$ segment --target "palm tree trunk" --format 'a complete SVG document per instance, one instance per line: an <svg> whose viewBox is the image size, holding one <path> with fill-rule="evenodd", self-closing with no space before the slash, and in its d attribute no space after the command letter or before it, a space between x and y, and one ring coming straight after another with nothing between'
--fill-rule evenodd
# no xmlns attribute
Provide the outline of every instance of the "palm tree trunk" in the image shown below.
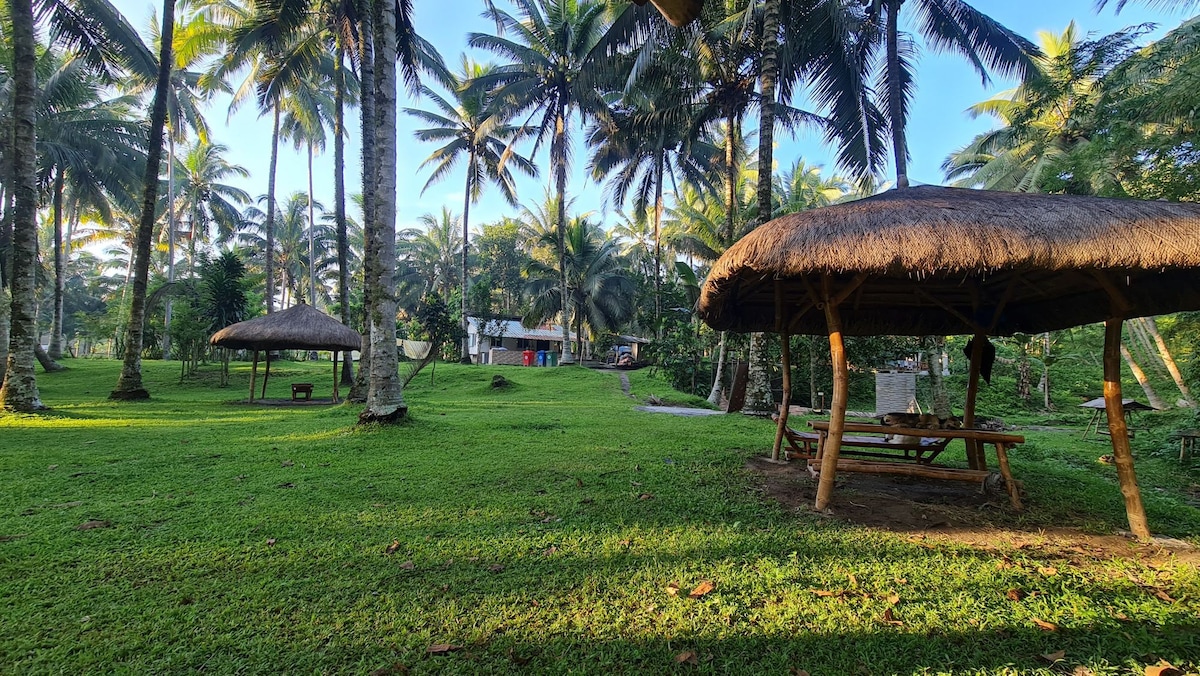
<svg viewBox="0 0 1200 676"><path fill-rule="evenodd" d="M766 334L762 332L751 333L750 343L748 377L745 403L742 410L743 414L753 416L768 416L774 412L775 405L770 380L770 369L767 362L768 344Z"/></svg>
<svg viewBox="0 0 1200 676"><path fill-rule="evenodd" d="M1154 317L1141 318L1143 327L1153 340L1158 350L1159 355L1180 391L1188 407L1196 406L1189 389L1170 351L1158 329Z"/></svg>
<svg viewBox="0 0 1200 676"><path fill-rule="evenodd" d="M655 338L661 338L662 324L661 316L662 304L661 284L662 280L661 245L661 223L664 210L663 192L665 156L665 152L660 151L656 164L655 191L654 238L655 246L654 262L655 310Z"/></svg>
<svg viewBox="0 0 1200 676"><path fill-rule="evenodd" d="M0 409L26 412L44 409L37 386L34 365L34 347L37 342L35 319L35 277L37 246L37 197L36 174L35 105L36 92L34 23L32 5L29 0L13 0L10 4L11 25L13 98L12 103L13 133L13 189L15 200L11 258L11 291L10 344L5 377L0 390Z"/></svg>
<svg viewBox="0 0 1200 676"><path fill-rule="evenodd" d="M726 117L728 126L725 153L725 164L727 187L727 200L726 229L724 247L733 246L735 234L736 173L734 148L735 138L735 127L737 120L735 114L731 113Z"/></svg>
<svg viewBox="0 0 1200 676"><path fill-rule="evenodd" d="M566 181L565 110L561 103L557 111L551 153L555 171L557 203L557 230L561 301L561 322L563 353L560 364L565 365L574 363L569 333L569 293L567 280L565 235L566 227Z"/></svg>
<svg viewBox="0 0 1200 676"><path fill-rule="evenodd" d="M933 402L933 410L936 415L943 418L951 416L952 412L942 370L942 356L945 349L945 338L941 336L929 336L927 342L930 354L929 371Z"/></svg>
<svg viewBox="0 0 1200 676"><path fill-rule="evenodd" d="M1156 409L1164 409L1163 403L1151 384L1144 371L1137 362L1128 348L1123 342L1120 347L1120 354L1124 359L1145 394L1150 405Z"/></svg>
<svg viewBox="0 0 1200 676"><path fill-rule="evenodd" d="M0 222L0 385L2 385L6 374L9 354L11 315L10 274L12 270L11 265L11 251L13 239L13 193L16 180L13 162L5 162L0 169L0 194L3 200L3 209ZM4 133L0 145L6 157L14 157L13 149L12 118L0 118L0 128L10 133Z"/></svg>
<svg viewBox="0 0 1200 676"><path fill-rule="evenodd" d="M1052 411L1053 407L1051 396L1051 382L1049 373L1049 369L1051 357L1051 341L1050 332L1043 333L1043 349L1042 353L1043 373L1042 377L1043 385L1044 408Z"/></svg>
<svg viewBox="0 0 1200 676"><path fill-rule="evenodd" d="M174 129L168 131L168 202L167 207L168 229L168 283L173 283L175 276L175 255L174 248L176 232L175 213L174 165L175 157L175 148ZM173 299L168 295L165 308L163 344L163 360L171 360L171 349L170 332L173 310Z"/></svg>
<svg viewBox="0 0 1200 676"><path fill-rule="evenodd" d="M402 383L399 378L396 339L395 257L396 213L396 105L396 59L397 55L395 2L375 0L374 4L375 84L374 90L376 119L373 131L376 148L375 184L364 188L375 191L375 218L366 224L367 247L364 265L369 286L374 303L369 316L371 347L370 375L366 406L359 416L360 423L392 423L403 418L408 410L403 399Z"/></svg>
<svg viewBox="0 0 1200 676"><path fill-rule="evenodd" d="M471 364L469 344L467 310L468 235L468 224L470 207L472 195L472 177L474 173L476 158L476 153L472 148L467 165L466 192L464 199L464 209L462 223L461 283L460 291L461 313L461 327L462 333L460 363L465 364Z"/></svg>
<svg viewBox="0 0 1200 676"><path fill-rule="evenodd" d="M2 385L7 372L9 349L11 318L11 298L9 292L9 285L5 281L0 283L0 385Z"/></svg>
<svg viewBox="0 0 1200 676"><path fill-rule="evenodd" d="M723 375L723 371L726 359L726 331L721 331L720 336L718 354L718 358L714 378L713 385L707 400L711 404L715 406L720 404Z"/></svg>
<svg viewBox="0 0 1200 676"><path fill-rule="evenodd" d="M136 234L135 244L134 277L132 284L132 301L128 326L123 367L115 390L109 394L109 399L149 399L149 392L143 387L140 367L143 344L146 292L155 218L155 211L165 123L173 36L175 0L164 0L163 21L158 77L152 111L141 218Z"/></svg>
<svg viewBox="0 0 1200 676"><path fill-rule="evenodd" d="M374 23L372 11L364 11L361 18L360 39L360 104L361 126L363 130L362 159L363 207L363 227L375 221L375 199L374 188L378 171L374 145L374 134L370 131L375 129ZM363 274L363 290L364 324L360 329L364 339L360 353L359 368L347 399L355 403L363 403L367 401L370 381L371 343L369 328L370 317L374 311L374 303L365 268ZM348 280L348 274L343 267L343 273ZM364 250L364 269L366 263Z"/></svg>
<svg viewBox="0 0 1200 676"><path fill-rule="evenodd" d="M773 134L775 122L776 86L778 71L778 41L780 0L765 0L763 29L761 43L762 65L760 80L761 101L760 112L758 162L759 169L757 191L758 225L765 223L771 218L773 165Z"/></svg>
<svg viewBox="0 0 1200 676"><path fill-rule="evenodd" d="M898 52L898 19L901 6L903 0L887 0L886 38L887 46L887 71L889 102L889 124L891 128L897 175L897 188L907 188L909 184L907 173L907 151L903 99L900 83L900 64Z"/></svg>
<svg viewBox="0 0 1200 676"><path fill-rule="evenodd" d="M308 233L309 255L308 267L309 277L309 288L310 296L309 303L313 308L317 307L315 276L316 261L314 232L315 228L313 193L313 145L310 139L307 146L308 154Z"/></svg>
<svg viewBox="0 0 1200 676"><path fill-rule="evenodd" d="M53 229L54 281L53 312L50 338L47 352L51 359L62 359L62 349L63 312L65 283L65 270L63 246L63 195L65 178L63 168L60 166L55 168L52 202L53 206Z"/></svg>
<svg viewBox="0 0 1200 676"><path fill-rule="evenodd" d="M344 177L345 133L345 87L343 65L345 54L343 31L339 30L335 32L334 95L334 163L335 217L338 276L338 302L340 310L340 319L344 325L350 326L350 306L349 289L350 281L348 257L349 244L345 208L345 181ZM343 361L339 385L349 387L353 382L353 360L350 352L345 352Z"/></svg>
<svg viewBox="0 0 1200 676"><path fill-rule="evenodd" d="M273 106L273 127L269 166L266 222L265 227L266 249L265 253L266 297L266 310L269 315L274 312L275 281L275 254L274 250L275 208L275 194L280 122L280 106L277 101ZM192 240L194 243L196 226L193 222L192 231Z"/></svg>

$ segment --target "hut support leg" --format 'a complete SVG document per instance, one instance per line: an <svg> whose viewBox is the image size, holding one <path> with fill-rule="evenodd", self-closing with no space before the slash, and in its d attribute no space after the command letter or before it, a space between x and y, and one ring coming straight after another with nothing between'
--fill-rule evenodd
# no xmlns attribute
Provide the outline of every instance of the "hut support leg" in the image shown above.
<svg viewBox="0 0 1200 676"><path fill-rule="evenodd" d="M339 392L338 391L338 351L334 350L332 353L333 361L333 403L338 403Z"/></svg>
<svg viewBox="0 0 1200 676"><path fill-rule="evenodd" d="M248 401L252 403L254 400L254 395L256 380L256 376L258 360L258 350L254 350L252 365L252 374L250 384L249 397Z"/></svg>
<svg viewBox="0 0 1200 676"><path fill-rule="evenodd" d="M1104 396L1109 430L1120 487L1124 498L1129 526L1132 533L1141 540L1149 540L1151 536L1136 477L1123 407L1120 374L1121 361L1120 350L1123 319L1115 318L1106 322L1104 354Z"/></svg>
<svg viewBox="0 0 1200 676"><path fill-rule="evenodd" d="M790 339L788 329L788 321L783 312L783 297L781 287L781 281L777 279L775 283L775 297L776 327L780 337L783 375L781 404L776 433L772 450L771 461L780 462L780 452L790 410L791 376L790 353Z"/></svg>
<svg viewBox="0 0 1200 676"><path fill-rule="evenodd" d="M838 458L844 429L848 392L848 370L839 313L837 307L830 299L826 288L824 307L828 327L833 371L833 396L830 411L830 419L828 435L823 446L823 456L815 506L818 511L826 509L830 502L835 481Z"/></svg>
<svg viewBox="0 0 1200 676"><path fill-rule="evenodd" d="M265 399L265 395L269 378L271 361L270 356L270 351L268 350L266 354L266 358L265 360L266 364L260 399Z"/></svg>
<svg viewBox="0 0 1200 676"><path fill-rule="evenodd" d="M975 410L979 387L980 374L984 342L988 339L982 332L974 334L970 359L968 387L964 409L963 426L969 429L975 427ZM983 454L981 445L971 440L966 440L966 451L969 468L975 470L987 470L986 459Z"/></svg>

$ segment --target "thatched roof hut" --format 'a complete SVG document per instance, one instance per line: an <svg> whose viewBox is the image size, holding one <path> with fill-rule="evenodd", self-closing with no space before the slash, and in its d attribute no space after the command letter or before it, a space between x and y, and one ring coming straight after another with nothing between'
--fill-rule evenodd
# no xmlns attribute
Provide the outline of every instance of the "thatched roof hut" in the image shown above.
<svg viewBox="0 0 1200 676"><path fill-rule="evenodd" d="M300 304L284 310L231 325L215 333L210 340L211 345L235 349L264 350L298 349L344 351L361 349L361 335L328 315L306 304Z"/></svg>
<svg viewBox="0 0 1200 676"><path fill-rule="evenodd" d="M845 421L847 374L843 335L974 335L964 425L972 426L978 377L987 336L1040 332L1105 321L1104 388L1108 423L1131 530L1140 537L1150 537L1134 473L1121 403L1119 350L1122 321L1127 318L1200 309L1200 205L1084 197L992 192L924 186L895 190L855 202L788 215L765 224L731 247L715 264L702 289L699 314L709 325L722 330L779 332L783 338L785 400L772 455L777 458L786 423L790 376L787 334L829 334L834 368L834 394L816 507L823 510L831 496ZM968 460L973 470L987 469L981 448L968 443ZM1000 466L1012 486L1003 455Z"/></svg>
<svg viewBox="0 0 1200 676"><path fill-rule="evenodd" d="M925 186L886 192L863 200L784 216L763 225L737 243L715 264L702 290L700 316L715 328L742 331L775 331L775 280L781 280L787 298L802 299L826 274L835 288L844 288L865 274L842 309L842 327L846 335L927 335L975 333L980 326L992 335L1041 332L1101 321L1114 316L1108 286L1115 287L1129 307L1118 314L1130 318L1200 308L1200 205L1084 197L996 192ZM825 334L827 326L820 312L792 317L790 333Z"/></svg>
<svg viewBox="0 0 1200 676"><path fill-rule="evenodd" d="M254 351L249 401L253 402L259 352L284 349L327 350L334 352L333 365L334 370L333 401L338 401L338 362L337 353L361 349L362 339L359 333L345 326L335 319L305 304L301 303L288 309L234 324L220 330L209 339L213 346ZM270 370L270 362L268 358L261 396L265 396ZM296 391L293 387L293 399Z"/></svg>

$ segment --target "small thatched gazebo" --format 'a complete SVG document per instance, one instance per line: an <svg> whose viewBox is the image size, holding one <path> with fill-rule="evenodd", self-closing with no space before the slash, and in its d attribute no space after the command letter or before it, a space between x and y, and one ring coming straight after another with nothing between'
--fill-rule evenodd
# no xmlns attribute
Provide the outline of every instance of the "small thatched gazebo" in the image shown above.
<svg viewBox="0 0 1200 676"><path fill-rule="evenodd" d="M305 304L301 303L288 309L231 325L215 333L209 341L214 346L236 349L246 349L254 352L250 385L249 401L253 402L259 352L284 349L329 350L333 352L333 401L338 402L338 353L361 349L362 340L359 333L345 326L335 319ZM265 396L270 369L269 355L260 398Z"/></svg>
<svg viewBox="0 0 1200 676"><path fill-rule="evenodd" d="M855 202L788 215L764 224L729 249L715 264L702 290L700 316L716 330L775 331L783 338L785 367L784 406L775 443L776 458L786 417L790 378L786 336L793 333L830 335L835 378L831 418L816 502L822 510L831 499L846 410L847 371L842 339L844 335L934 335L963 334L974 335L965 425L972 426L980 365L987 336L1040 332L1105 321L1104 389L1114 453L1132 531L1140 537L1150 537L1136 482L1121 405L1119 346L1123 319L1200 308L1200 205L1082 197L993 192L924 186L891 191ZM985 465L981 451L967 446L973 470Z"/></svg>

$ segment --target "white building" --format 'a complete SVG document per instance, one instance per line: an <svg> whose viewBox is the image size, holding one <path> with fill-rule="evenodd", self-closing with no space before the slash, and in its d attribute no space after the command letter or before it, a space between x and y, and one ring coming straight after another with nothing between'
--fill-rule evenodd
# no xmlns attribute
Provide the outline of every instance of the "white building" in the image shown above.
<svg viewBox="0 0 1200 676"><path fill-rule="evenodd" d="M500 319L481 319L474 317L468 317L468 338L470 355L475 363L521 365L524 350L553 352L560 356L562 351L562 326L547 323L534 328L525 328L519 321ZM576 334L571 331L569 340L576 341Z"/></svg>

